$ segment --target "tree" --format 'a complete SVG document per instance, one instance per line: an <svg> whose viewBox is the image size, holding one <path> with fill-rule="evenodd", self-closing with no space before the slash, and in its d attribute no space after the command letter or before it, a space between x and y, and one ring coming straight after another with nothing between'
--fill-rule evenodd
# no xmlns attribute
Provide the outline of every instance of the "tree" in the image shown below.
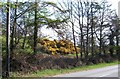
<svg viewBox="0 0 120 79"><path fill-rule="evenodd" d="M70 16L71 20L70 23L71 21L72 30L73 38L74 46L76 53L76 57L78 60L78 52L76 47L76 43L75 32L74 23L75 21L73 17L73 3L71 1L70 8L71 12L70 10Z"/></svg>
<svg viewBox="0 0 120 79"><path fill-rule="evenodd" d="M7 10L6 17L7 15L6 22L6 76L4 77L9 78L10 66L10 2L11 1L7 0Z"/></svg>
<svg viewBox="0 0 120 79"><path fill-rule="evenodd" d="M109 43L110 47L109 52L110 50L110 55L113 56L114 50L116 50L116 53L118 56L119 52L119 28L120 30L119 25L119 20L117 15L115 14L116 15L112 16L111 21L111 25L109 25L110 33L108 36L109 36ZM114 49L115 47L116 49Z"/></svg>
<svg viewBox="0 0 120 79"><path fill-rule="evenodd" d="M90 24L90 6L89 8L90 3L88 2L86 2L84 3L85 7L85 12L87 20L86 24L87 22L86 27L86 54L85 59L87 60L89 52L89 36Z"/></svg>
<svg viewBox="0 0 120 79"><path fill-rule="evenodd" d="M34 53L38 52L36 51L37 41L38 28L38 19L37 15L38 11L37 10L38 4L37 0L35 0L35 12L34 10L35 14L35 15L34 19L35 17L34 24L35 22L34 26L35 24L34 29Z"/></svg>
<svg viewBox="0 0 120 79"><path fill-rule="evenodd" d="M17 2L19 1L16 0L15 4L14 13L14 20L12 29L11 38L11 49L10 47L12 53L13 51L13 50L15 47L16 35L17 23Z"/></svg>
<svg viewBox="0 0 120 79"><path fill-rule="evenodd" d="M107 38L105 31L105 29L109 26L107 24L109 23L109 19L111 19L107 16L109 16L109 14L113 12L109 7L112 5L108 4L109 3L105 0L106 1L102 1L97 8L98 8L96 15L96 17L97 15L96 20L97 18L96 23L97 21L96 25L96 29L95 33L98 41L99 41L99 54L103 54L104 47L104 43L106 42L102 41L106 38Z"/></svg>

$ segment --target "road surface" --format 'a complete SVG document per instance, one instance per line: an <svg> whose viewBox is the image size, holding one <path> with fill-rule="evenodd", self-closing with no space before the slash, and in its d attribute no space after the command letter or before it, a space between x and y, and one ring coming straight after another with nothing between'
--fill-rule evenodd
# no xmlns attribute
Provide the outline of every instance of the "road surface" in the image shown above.
<svg viewBox="0 0 120 79"><path fill-rule="evenodd" d="M93 69L92 70L80 71L78 72L69 73L69 74L61 74L61 75L57 75L53 77L118 77L118 69L120 69L120 68L117 68L120 67L120 65L119 66L118 65L114 65L114 66L108 66L103 68ZM119 70L120 71L120 70Z"/></svg>

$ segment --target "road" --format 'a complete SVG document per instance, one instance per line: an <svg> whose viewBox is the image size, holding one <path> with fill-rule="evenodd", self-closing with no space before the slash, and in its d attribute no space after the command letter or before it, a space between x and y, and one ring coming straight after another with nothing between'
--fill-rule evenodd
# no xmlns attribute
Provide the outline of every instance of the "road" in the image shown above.
<svg viewBox="0 0 120 79"><path fill-rule="evenodd" d="M118 77L118 69L120 69L120 68L117 68L120 67L120 65L119 66L118 65L114 65L114 66L108 66L103 68L93 69L92 70L80 71L78 72L69 73L69 74L61 74L61 75L57 75L53 77ZM120 71L120 70L119 70Z"/></svg>

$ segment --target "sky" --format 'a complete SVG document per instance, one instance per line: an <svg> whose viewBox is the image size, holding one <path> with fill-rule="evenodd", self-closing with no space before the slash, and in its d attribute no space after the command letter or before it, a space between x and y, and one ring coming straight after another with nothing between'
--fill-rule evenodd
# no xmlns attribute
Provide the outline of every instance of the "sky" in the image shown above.
<svg viewBox="0 0 120 79"><path fill-rule="evenodd" d="M53 29L49 29L43 28L41 29L43 34L47 36L51 35L53 35L49 37L53 37L53 39L56 39L57 34L53 31L51 30ZM118 3L120 0L106 0L111 4L112 4L111 8L116 10L116 11L118 15ZM43 0L45 1L49 1L57 3L55 2L60 1L58 2L62 1L66 1L64 0ZM31 2L32 1L36 1L34 0L18 0L19 2L30 1ZM94 1L98 1L98 2L102 0L93 0ZM0 1L4 1L3 2L8 0L0 0ZM17 1L15 0L9 0L12 1ZM76 0L72 0L74 1ZM85 0L81 0L83 1ZM90 0L90 1L91 1L91 0Z"/></svg>
<svg viewBox="0 0 120 79"><path fill-rule="evenodd" d="M112 9L116 9L117 13L118 11L118 3L120 0L107 0L111 5L112 3ZM46 1L53 1L51 2L63 1L61 0L43 0ZM36 1L34 0L17 0L21 2L28 1ZM0 0L1 1L5 2L6 1L8 0ZM92 0L94 1L102 1L100 0ZM9 0L12 1L17 1L15 0ZM62 0L64 1L66 0ZM74 1L76 0L72 0ZM83 1L85 0L81 0ZM90 1L91 1L91 0L90 0Z"/></svg>
<svg viewBox="0 0 120 79"><path fill-rule="evenodd" d="M118 3L120 0L107 0L111 3L109 4L112 4L112 8L115 9L116 9L117 14L118 12ZM119 6L119 8L120 8L120 7Z"/></svg>
<svg viewBox="0 0 120 79"><path fill-rule="evenodd" d="M51 35L50 37L53 37L53 39L56 39L57 34L55 32L52 31L52 29L45 29L45 28L42 28L42 33L46 35ZM113 5L111 7L112 9L115 9L118 15L118 3L120 0L107 0L111 4ZM46 0L46 1L52 1L52 2L62 1L62 0ZM102 0L95 0L95 1L98 1L98 2ZM64 0L63 0L64 1ZM74 1L75 1L75 0Z"/></svg>
<svg viewBox="0 0 120 79"><path fill-rule="evenodd" d="M118 3L120 0L107 0L109 3L112 4L112 7L110 8L115 9L118 14ZM46 1L52 1L52 2L62 1L62 0L46 0ZM98 1L98 2L102 0L93 0L93 1ZM75 0L72 1L75 1ZM64 1L64 0L63 0ZM83 0L84 1L84 0Z"/></svg>
<svg viewBox="0 0 120 79"><path fill-rule="evenodd" d="M52 37L51 39L57 39L56 36L57 38L57 34L51 29L42 28L42 32L44 35ZM111 4L112 4L111 8L116 10L116 11L118 15L118 3L120 0L106 0ZM57 1L66 1L64 0L46 0L44 1L49 1L57 3ZM102 0L94 0L92 1L96 1L100 2ZM85 0L80 0L83 1ZM72 0L74 1L76 0ZM91 1L92 0L90 0L90 1Z"/></svg>

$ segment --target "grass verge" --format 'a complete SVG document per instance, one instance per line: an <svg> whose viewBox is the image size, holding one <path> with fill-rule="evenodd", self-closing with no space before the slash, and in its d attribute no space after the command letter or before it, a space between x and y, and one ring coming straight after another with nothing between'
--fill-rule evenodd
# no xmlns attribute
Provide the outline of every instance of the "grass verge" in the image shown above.
<svg viewBox="0 0 120 79"><path fill-rule="evenodd" d="M108 66L117 65L118 63L118 61L114 61L116 62L104 63L96 64L92 65L82 66L73 68L65 69L48 69L35 72L33 72L29 74L23 75L19 75L21 74L17 75L16 73L12 74L12 77L48 77L60 74L64 74L67 73L80 71L84 70L88 70L93 69L100 68ZM119 63L120 63L120 62L119 61Z"/></svg>

